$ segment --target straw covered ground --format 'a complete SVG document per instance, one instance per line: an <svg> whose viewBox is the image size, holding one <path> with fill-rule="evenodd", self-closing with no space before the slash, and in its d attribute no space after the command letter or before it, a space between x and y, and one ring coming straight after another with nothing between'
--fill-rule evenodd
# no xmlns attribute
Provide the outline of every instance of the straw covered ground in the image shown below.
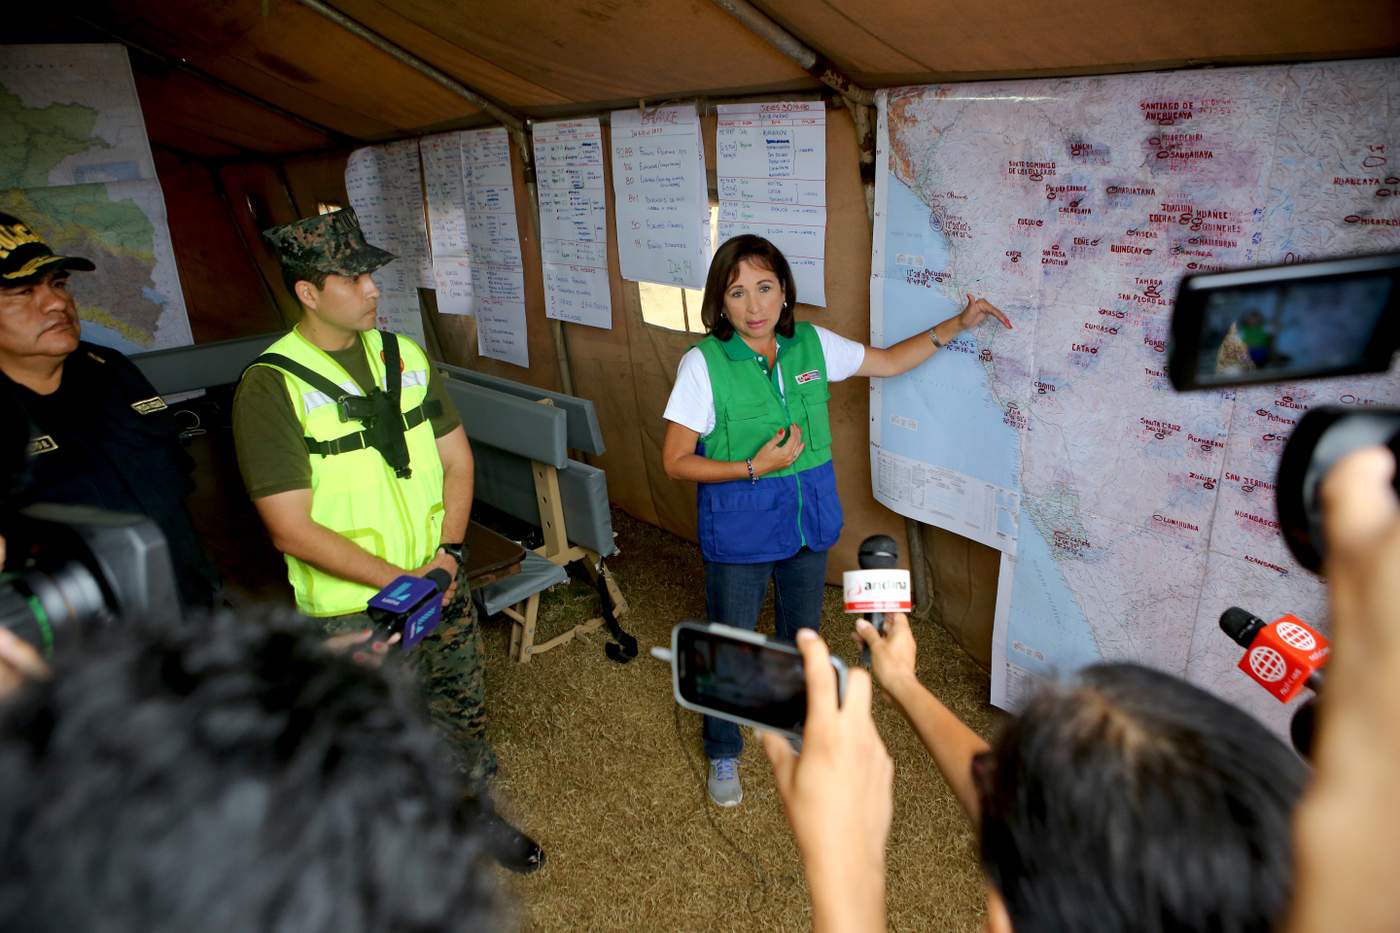
<svg viewBox="0 0 1400 933"><path fill-rule="evenodd" d="M640 641L639 657L625 665L604 657L605 631L575 640L519 666L506 662L509 628L502 620L485 624L491 735L502 764L497 786L501 807L546 846L548 862L541 872L523 879L501 873L526 930L800 930L811 926L802 868L759 744L748 740L741 765L745 796L742 806L722 812L705 799L698 716L674 706L668 667L646 655L652 645L668 644L671 626L684 618L703 618L702 566L696 546L617 512L613 514L621 553L609 562L631 607L623 626ZM896 762L895 817L888 853L888 909L891 930L978 930L983 918L981 881L969 826L916 737L887 699L876 700L878 726ZM918 625L921 680L983 736L994 732L999 715L986 704L987 678L935 625ZM543 641L573 621L597 615L597 597L590 588L575 583L546 594L537 641ZM822 631L848 664L857 657L837 588L827 587ZM759 630L772 629L771 607L766 609Z"/></svg>

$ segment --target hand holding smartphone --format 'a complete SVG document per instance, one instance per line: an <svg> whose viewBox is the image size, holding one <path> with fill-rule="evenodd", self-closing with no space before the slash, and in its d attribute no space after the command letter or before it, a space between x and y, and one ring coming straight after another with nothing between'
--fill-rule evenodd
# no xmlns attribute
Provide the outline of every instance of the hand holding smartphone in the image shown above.
<svg viewBox="0 0 1400 933"><path fill-rule="evenodd" d="M741 629L715 623L684 621L673 628L671 653L674 695L682 707L745 725L777 731L793 737L800 737L807 712L807 695L802 655L794 645ZM839 658L830 658L839 703L845 699L848 669Z"/></svg>

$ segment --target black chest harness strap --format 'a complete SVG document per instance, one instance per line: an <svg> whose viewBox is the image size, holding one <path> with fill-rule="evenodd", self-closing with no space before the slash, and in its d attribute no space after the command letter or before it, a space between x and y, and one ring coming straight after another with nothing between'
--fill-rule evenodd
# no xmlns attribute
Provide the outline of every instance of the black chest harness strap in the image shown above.
<svg viewBox="0 0 1400 933"><path fill-rule="evenodd" d="M356 451L369 447L376 449L400 479L412 476L405 433L427 420L442 414L442 404L437 400L427 400L408 412L401 412L401 382L400 355L396 335L381 330L387 390L374 387L368 396L350 394L326 377L296 361L278 353L264 353L248 365L268 364L299 378L334 400L341 422L358 421L364 426L360 432L325 441L303 436L309 453L328 456Z"/></svg>

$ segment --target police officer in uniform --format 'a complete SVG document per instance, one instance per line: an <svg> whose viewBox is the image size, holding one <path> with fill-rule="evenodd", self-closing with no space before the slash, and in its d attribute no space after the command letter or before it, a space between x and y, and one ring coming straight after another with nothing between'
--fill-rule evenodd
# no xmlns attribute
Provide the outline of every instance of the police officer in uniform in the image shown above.
<svg viewBox="0 0 1400 933"><path fill-rule="evenodd" d="M454 750L467 781L483 805L494 854L503 865L521 873L535 870L545 857L539 846L493 813L486 790L497 764L486 736L481 638L466 579L464 544L472 500L473 462L467 437L424 351L410 339L375 329L378 290L370 274L395 256L366 242L353 210L345 209L268 230L263 235L279 255L285 283L303 308L302 320L246 370L234 400L233 425L241 472L251 499L285 560L299 609L333 634L367 628L366 602L397 576L443 569L452 578L439 627L413 651L433 719Z"/></svg>
<svg viewBox="0 0 1400 933"><path fill-rule="evenodd" d="M168 542L182 602L188 606L213 606L219 586L218 576L204 552L183 502L192 488L192 461L180 444L178 427L166 404L133 363L117 351L80 340L80 320L69 284L70 271L94 271L95 265L85 258L56 255L42 238L15 216L0 213L0 378L8 396L17 400L37 430L30 444L29 475L24 501L74 504L145 515L157 523Z"/></svg>

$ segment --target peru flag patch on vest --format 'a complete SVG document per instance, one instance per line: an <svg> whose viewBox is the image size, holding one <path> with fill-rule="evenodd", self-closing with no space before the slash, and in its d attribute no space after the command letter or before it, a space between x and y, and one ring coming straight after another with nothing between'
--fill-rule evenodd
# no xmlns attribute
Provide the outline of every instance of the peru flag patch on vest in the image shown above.
<svg viewBox="0 0 1400 933"><path fill-rule="evenodd" d="M800 385L817 380L821 378L820 370L811 370L798 374L795 378L796 383Z"/></svg>

